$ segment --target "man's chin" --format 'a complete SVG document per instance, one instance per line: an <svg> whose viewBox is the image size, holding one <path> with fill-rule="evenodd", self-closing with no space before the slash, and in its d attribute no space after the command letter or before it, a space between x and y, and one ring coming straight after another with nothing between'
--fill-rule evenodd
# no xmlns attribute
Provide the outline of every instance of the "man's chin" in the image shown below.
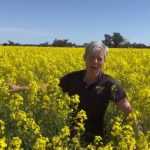
<svg viewBox="0 0 150 150"><path fill-rule="evenodd" d="M92 75L97 76L100 72L100 70L93 70L93 69L90 71Z"/></svg>

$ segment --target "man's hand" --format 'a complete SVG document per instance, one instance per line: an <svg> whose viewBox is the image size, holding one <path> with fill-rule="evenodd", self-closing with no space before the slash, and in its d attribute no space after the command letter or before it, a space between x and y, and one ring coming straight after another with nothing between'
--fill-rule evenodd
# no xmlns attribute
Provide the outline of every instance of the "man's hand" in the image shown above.
<svg viewBox="0 0 150 150"><path fill-rule="evenodd" d="M122 110L125 116L129 116L127 115L131 112L132 108L130 104L126 98L123 99L118 102L117 101L117 106Z"/></svg>
<svg viewBox="0 0 150 150"><path fill-rule="evenodd" d="M10 85L9 88L9 92L14 93L23 91L28 89L28 87L26 86L22 86Z"/></svg>
<svg viewBox="0 0 150 150"><path fill-rule="evenodd" d="M24 91L29 89L30 88L26 86L12 85L8 85L9 87L9 92L14 93ZM49 84L44 84L40 86L38 90L43 93L51 91L49 90L51 89Z"/></svg>

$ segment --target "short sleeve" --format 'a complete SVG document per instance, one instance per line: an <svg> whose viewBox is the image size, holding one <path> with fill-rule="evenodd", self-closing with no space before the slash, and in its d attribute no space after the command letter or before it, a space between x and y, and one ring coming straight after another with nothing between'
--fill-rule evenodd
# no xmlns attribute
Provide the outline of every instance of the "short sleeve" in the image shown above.
<svg viewBox="0 0 150 150"><path fill-rule="evenodd" d="M61 78L60 81L59 86L62 88L63 92L68 92L69 86L69 82L66 76L65 76Z"/></svg>
<svg viewBox="0 0 150 150"><path fill-rule="evenodd" d="M120 84L115 81L111 86L111 93L110 91L111 95L110 93L110 99L115 102L117 102L125 98L126 96L126 95L123 89Z"/></svg>

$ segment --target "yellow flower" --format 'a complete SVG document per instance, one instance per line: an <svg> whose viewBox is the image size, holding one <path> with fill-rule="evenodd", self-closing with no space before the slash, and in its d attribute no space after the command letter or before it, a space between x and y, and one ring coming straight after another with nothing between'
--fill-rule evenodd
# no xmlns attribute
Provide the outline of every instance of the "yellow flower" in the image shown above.
<svg viewBox="0 0 150 150"><path fill-rule="evenodd" d="M39 137L41 138L37 138L36 141L35 146L34 144L34 149L37 150L45 150L49 141L50 140L46 137Z"/></svg>
<svg viewBox="0 0 150 150"><path fill-rule="evenodd" d="M8 150L15 149L21 149L22 140L18 137L13 137L13 138L8 148Z"/></svg>
<svg viewBox="0 0 150 150"><path fill-rule="evenodd" d="M0 149L3 149L7 147L6 138L2 138L1 140L0 138Z"/></svg>

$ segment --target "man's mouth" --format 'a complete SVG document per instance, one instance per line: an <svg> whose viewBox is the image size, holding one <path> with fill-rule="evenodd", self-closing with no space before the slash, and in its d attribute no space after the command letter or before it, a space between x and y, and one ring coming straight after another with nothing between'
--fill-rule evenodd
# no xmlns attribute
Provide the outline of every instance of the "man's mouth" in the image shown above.
<svg viewBox="0 0 150 150"><path fill-rule="evenodd" d="M91 66L91 69L94 70L98 70L100 68L97 66Z"/></svg>

